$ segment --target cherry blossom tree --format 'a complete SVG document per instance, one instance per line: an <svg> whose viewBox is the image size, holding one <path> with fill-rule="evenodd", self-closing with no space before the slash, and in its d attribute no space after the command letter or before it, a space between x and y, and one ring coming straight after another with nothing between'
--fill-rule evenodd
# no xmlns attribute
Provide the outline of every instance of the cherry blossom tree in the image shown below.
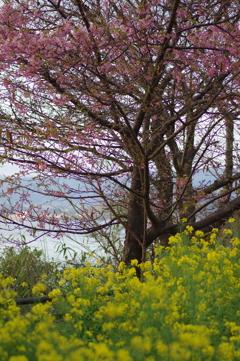
<svg viewBox="0 0 240 361"><path fill-rule="evenodd" d="M128 263L133 259L145 261L146 249L158 239L166 246L168 236L176 233L183 218L197 230L208 230L223 223L234 211L240 209L239 181L238 130L240 126L239 96L240 76L240 53L239 4L237 0L208 1L204 0L38 0L3 0L0 11L0 64L1 70L0 141L1 163L15 164L20 168L19 172L2 180L2 201L0 217L3 230L27 229L33 240L44 235L57 238L63 235L97 235L105 237L113 255L119 257L114 241L109 235L114 227L124 228L126 234L122 260ZM33 203L31 194L38 194L39 204ZM53 207L52 200L58 201L58 210Z"/></svg>

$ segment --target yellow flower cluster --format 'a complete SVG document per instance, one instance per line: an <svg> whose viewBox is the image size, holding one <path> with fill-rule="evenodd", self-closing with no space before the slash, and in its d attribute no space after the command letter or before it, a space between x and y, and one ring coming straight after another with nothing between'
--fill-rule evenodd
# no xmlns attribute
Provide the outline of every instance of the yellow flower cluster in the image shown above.
<svg viewBox="0 0 240 361"><path fill-rule="evenodd" d="M32 288L32 291L33 295L43 295L46 290L46 286L43 283L39 282Z"/></svg>
<svg viewBox="0 0 240 361"><path fill-rule="evenodd" d="M90 262L86 267L77 269L69 268L63 274L58 287L48 294L52 301L45 304L36 304L24 315L16 305L10 288L14 280L0 278L0 353L2 361L137 361L141 360L148 361L210 361L214 360L235 361L240 360L240 305L239 301L240 283L240 239L233 237L228 248L219 244L216 229L206 238L202 231L195 231L189 226L186 230L170 238L170 247L157 247L154 263L149 261L139 265L136 260L132 261L130 267L121 262L116 273L112 267L93 266ZM38 283L33 289L33 294L40 295L45 291L44 283ZM141 280L136 275L136 266L141 269ZM60 318L52 315L59 314Z"/></svg>

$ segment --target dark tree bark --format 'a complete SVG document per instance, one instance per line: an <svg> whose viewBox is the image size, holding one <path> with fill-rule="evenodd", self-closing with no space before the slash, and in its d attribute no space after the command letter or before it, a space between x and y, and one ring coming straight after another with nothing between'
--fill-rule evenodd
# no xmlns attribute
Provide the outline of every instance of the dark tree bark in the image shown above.
<svg viewBox="0 0 240 361"><path fill-rule="evenodd" d="M125 263L129 264L132 259L137 259L141 263L143 259L143 241L145 225L144 207L143 196L143 171L136 165L133 170L132 177L131 190L128 208L128 214L126 234L123 259L122 259Z"/></svg>

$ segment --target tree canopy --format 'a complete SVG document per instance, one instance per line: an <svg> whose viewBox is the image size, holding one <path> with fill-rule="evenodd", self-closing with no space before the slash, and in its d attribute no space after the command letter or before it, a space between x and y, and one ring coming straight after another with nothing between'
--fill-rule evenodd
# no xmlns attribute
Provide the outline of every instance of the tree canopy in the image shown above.
<svg viewBox="0 0 240 361"><path fill-rule="evenodd" d="M144 260L147 247L159 239L165 246L168 236L177 232L183 218L196 229L207 230L222 223L240 206L239 185L239 146L240 112L239 108L240 56L239 2L235 0L208 1L204 0L90 0L4 0L0 10L0 91L1 95L0 116L0 162L16 164L22 170L16 175L2 179L2 202L0 216L3 230L28 229L33 239L46 234L57 238L64 234L84 235L93 233L105 236L113 253L117 251L108 234L117 225L127 230L122 260L128 263L132 259ZM34 191L42 198L42 207L30 199ZM59 200L60 211L51 207L51 199ZM200 172L200 182L195 181ZM212 178L207 178L205 174L212 174Z"/></svg>

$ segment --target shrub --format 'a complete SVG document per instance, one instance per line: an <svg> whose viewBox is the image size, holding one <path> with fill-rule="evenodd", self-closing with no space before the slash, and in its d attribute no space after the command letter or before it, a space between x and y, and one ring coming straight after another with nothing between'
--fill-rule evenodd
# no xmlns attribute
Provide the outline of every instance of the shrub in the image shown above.
<svg viewBox="0 0 240 361"><path fill-rule="evenodd" d="M17 248L4 248L0 255L0 274L2 274L2 277L13 277L14 281L13 289L17 294L17 298L28 297L32 297L32 289L35 284L41 281L46 285L46 292L50 292L55 285L57 281L58 265L54 262L48 261L44 256L43 251L31 248L25 245Z"/></svg>

